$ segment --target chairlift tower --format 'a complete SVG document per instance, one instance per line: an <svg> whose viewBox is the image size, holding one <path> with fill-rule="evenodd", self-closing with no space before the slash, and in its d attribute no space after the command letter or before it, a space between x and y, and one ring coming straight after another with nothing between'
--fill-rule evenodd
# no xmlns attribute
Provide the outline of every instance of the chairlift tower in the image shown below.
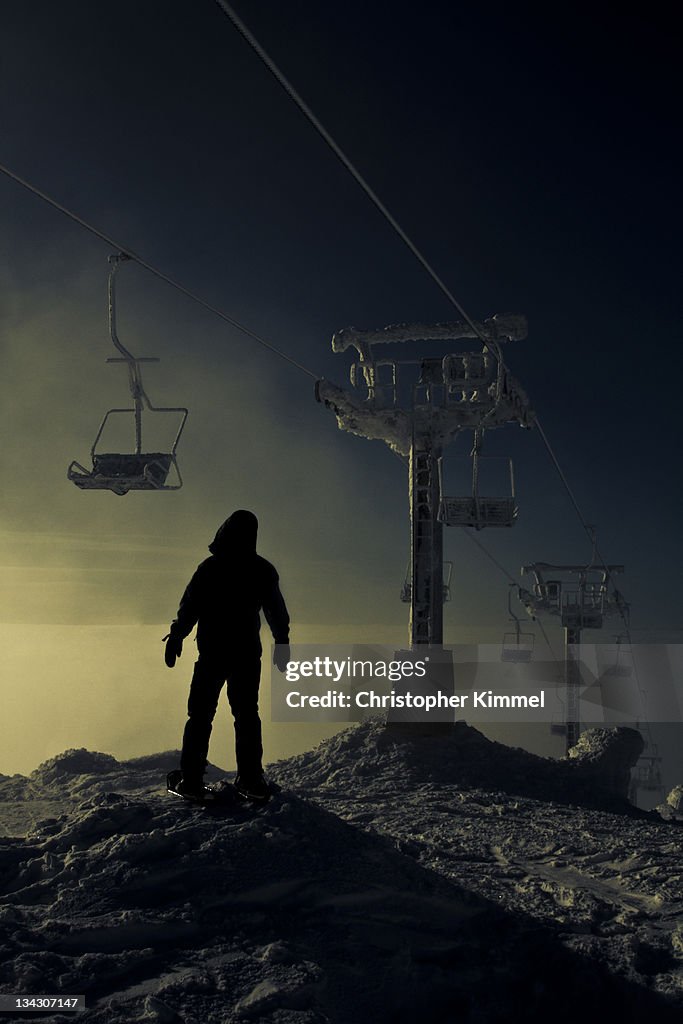
<svg viewBox="0 0 683 1024"><path fill-rule="evenodd" d="M639 806L639 795L641 791L663 799L665 795L662 773L662 763L663 759L653 738L647 716L644 721L635 721L635 728L640 731L645 742L645 746L637 763L632 770L628 798L635 806ZM614 660L604 670L604 676L610 679L629 679L634 676L634 656L629 632L614 634L615 645Z"/></svg>
<svg viewBox="0 0 683 1024"><path fill-rule="evenodd" d="M349 392L323 379L316 383L316 398L335 413L339 428L371 440L381 439L400 457L408 459L411 536L409 583L403 588L410 601L410 647L443 645L443 525L482 527L512 525L517 513L514 493L496 497L482 497L479 492L479 468L483 431L514 422L531 428L534 416L524 391L508 371L502 359L501 343L527 337L526 317L516 314L496 315L480 323L402 324L364 332L351 328L337 332L332 338L332 351L341 353L352 347L358 353L349 373L353 390ZM472 493L449 498L442 491L442 456L448 444L463 430L473 430ZM483 343L479 351L451 351L452 342L475 338ZM418 356L400 346L416 342L420 347ZM428 353L421 347L430 344Z"/></svg>
<svg viewBox="0 0 683 1024"><path fill-rule="evenodd" d="M564 661L566 702L565 711L565 731L567 751L578 742L581 730L579 701L580 683L579 657L578 653L583 629L601 629L605 616L616 613L623 615L627 605L617 589L609 586L612 575L624 572L624 565L553 565L543 561L522 567L522 575L531 574L534 578L531 592L520 588L520 599L530 614L547 613L559 617L565 633Z"/></svg>

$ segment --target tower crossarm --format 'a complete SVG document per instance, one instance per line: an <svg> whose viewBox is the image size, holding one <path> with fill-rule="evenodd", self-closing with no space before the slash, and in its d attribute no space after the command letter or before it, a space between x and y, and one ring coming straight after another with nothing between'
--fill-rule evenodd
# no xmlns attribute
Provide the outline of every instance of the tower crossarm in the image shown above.
<svg viewBox="0 0 683 1024"><path fill-rule="evenodd" d="M602 628L604 616L613 614L628 615L628 606L615 586L608 588L612 574L624 572L624 565L561 565L538 562L522 567L522 574L531 574L534 580L531 592L523 591L526 596L525 605L531 615L541 612L559 616L563 626L574 630Z"/></svg>
<svg viewBox="0 0 683 1024"><path fill-rule="evenodd" d="M466 322L424 323L409 323L390 325L380 329L368 330L359 330L353 327L343 329L335 333L332 340L332 348L334 352L344 352L350 347L355 347L363 360L369 357L369 347L376 344L399 343L415 341L447 341L483 338L492 343L500 343L515 340L523 340L527 335L528 327L525 315L508 313L494 315L486 320L475 323L476 331Z"/></svg>
<svg viewBox="0 0 683 1024"><path fill-rule="evenodd" d="M410 451L413 430L412 425L412 415L398 408L376 409L373 405L324 379L316 382L316 399L334 412L340 429L371 440L383 440L398 454L407 456Z"/></svg>
<svg viewBox="0 0 683 1024"><path fill-rule="evenodd" d="M624 573L624 565L561 565L542 562L537 562L522 567L522 574L534 573L547 571L564 572L582 575L588 573L600 573L605 577L614 573Z"/></svg>
<svg viewBox="0 0 683 1024"><path fill-rule="evenodd" d="M334 412L340 429L371 440L383 440L400 455L408 456L414 434L418 435L428 447L445 448L462 429L478 429L484 420L488 430L516 420L524 426L532 426L533 414L521 392L511 391L505 394L499 403L458 400L448 401L444 405L416 404L409 412L398 407L378 408L371 399L358 396L324 379L316 382L316 399Z"/></svg>

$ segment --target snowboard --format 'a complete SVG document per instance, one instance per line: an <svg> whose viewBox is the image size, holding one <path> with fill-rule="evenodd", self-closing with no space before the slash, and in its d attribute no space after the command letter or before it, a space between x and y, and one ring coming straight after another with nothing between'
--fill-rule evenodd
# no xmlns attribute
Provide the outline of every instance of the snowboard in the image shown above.
<svg viewBox="0 0 683 1024"><path fill-rule="evenodd" d="M238 797L241 801L250 803L256 806L266 804L270 799L273 792L278 790L279 788L270 783L267 786L267 792L261 796L253 795L242 789L239 783L236 780L233 784L234 790Z"/></svg>
<svg viewBox="0 0 683 1024"><path fill-rule="evenodd" d="M167 789L168 793L177 797L189 803L199 805L207 805L215 802L216 798L216 794L210 786L204 785L202 794L189 794L178 791L177 786L182 777L182 771L177 769L168 773L166 779Z"/></svg>

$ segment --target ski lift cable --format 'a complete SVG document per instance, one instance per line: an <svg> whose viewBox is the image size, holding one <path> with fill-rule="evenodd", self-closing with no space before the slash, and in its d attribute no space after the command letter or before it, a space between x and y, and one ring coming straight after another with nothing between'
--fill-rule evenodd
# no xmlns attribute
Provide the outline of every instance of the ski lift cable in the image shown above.
<svg viewBox="0 0 683 1024"><path fill-rule="evenodd" d="M181 283L168 275L129 248L121 244L40 189L23 178L1 163L0 172L57 210L120 253L175 289L191 300L229 324L240 332L286 361L313 379L319 380L320 376L231 316L187 288Z"/></svg>
<svg viewBox="0 0 683 1024"><path fill-rule="evenodd" d="M265 50L226 0L216 0L217 4L233 25L311 124L426 271L449 301L483 343L493 350L499 362L503 362L499 346L487 338L421 252L339 145L297 91L272 58ZM544 431L537 417L535 423L584 529L594 544L594 538ZM608 580L611 574L596 547L595 553L606 571ZM628 625L622 607L619 612L626 628Z"/></svg>
<svg viewBox="0 0 683 1024"><path fill-rule="evenodd" d="M297 91L272 58L265 50L226 0L216 0L217 4L274 77L323 139L380 212L474 332L485 345L491 346L491 341L483 333L407 234L376 193ZM581 522L589 537L594 541L592 532L584 517L544 431L537 417L535 422L551 458ZM499 348L495 344L496 356L502 359ZM596 549L596 554L605 568L604 561Z"/></svg>
<svg viewBox="0 0 683 1024"><path fill-rule="evenodd" d="M517 585L517 581L495 557L474 535L468 528L463 528L464 533L498 569L507 579L509 583Z"/></svg>
<svg viewBox="0 0 683 1024"><path fill-rule="evenodd" d="M556 456L542 426L538 417L535 417L534 424L537 428L548 453L575 510L583 528L591 541L596 553L601 560L599 553L595 547L595 538L593 530L585 518Z"/></svg>
<svg viewBox="0 0 683 1024"><path fill-rule="evenodd" d="M496 357L502 362L499 346L486 337L442 280L353 164L229 4L223 0L216 0L217 4L328 145L448 299L483 343L494 350ZM217 307L208 302L151 264L128 247L122 245L1 163L0 171L35 195L181 293L315 380L321 377ZM582 525L594 546L595 553L610 578L606 564L596 546L593 532L585 519L539 420L535 417L535 424ZM630 636L628 622L621 605L619 609L628 636ZM472 537L473 542L481 547L480 543ZM494 557L485 552L494 562Z"/></svg>
<svg viewBox="0 0 683 1024"><path fill-rule="evenodd" d="M403 242L415 257L437 286L466 322L483 344L493 351L499 363L503 363L502 354L497 342L487 337L471 318L452 292L356 167L303 99L272 58L265 50L226 0L216 0L217 4L233 25L311 124Z"/></svg>
<svg viewBox="0 0 683 1024"><path fill-rule="evenodd" d="M441 278L372 188L260 43L226 0L216 0L216 3L314 128L429 275L445 296L484 344L493 348L497 359L502 362L502 356L498 346L485 336ZM611 574L597 546L594 531L586 520L537 416L535 422L545 446L581 523L593 547L593 553L598 559L610 580ZM468 536L511 582L516 582L513 578L473 535L466 530ZM619 611L630 644L630 627L622 604L619 604ZM540 624L546 642L555 657L542 624Z"/></svg>

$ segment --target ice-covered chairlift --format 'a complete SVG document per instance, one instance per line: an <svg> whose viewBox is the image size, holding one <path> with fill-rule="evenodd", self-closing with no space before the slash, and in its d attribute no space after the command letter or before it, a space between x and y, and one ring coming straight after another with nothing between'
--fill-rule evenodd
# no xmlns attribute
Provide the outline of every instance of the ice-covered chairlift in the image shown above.
<svg viewBox="0 0 683 1024"><path fill-rule="evenodd" d="M485 497L474 495L470 496L441 496L438 519L445 525L450 526L468 527L478 530L488 527L511 527L517 519L518 507L514 497Z"/></svg>
<svg viewBox="0 0 683 1024"><path fill-rule="evenodd" d="M110 257L111 267L109 278L109 323L111 339L116 348L123 356L111 358L106 361L127 363L133 406L124 408L112 408L105 413L90 452L92 467L88 469L74 459L67 469L67 478L82 490L109 490L121 496L132 490L163 491L176 490L182 488L182 479L177 461L176 451L188 414L187 407L154 407L143 388L140 366L142 362L159 362L157 358L136 358L121 344L116 331L114 279L119 263L127 259L124 253ZM142 424L144 409L149 414L177 414L181 418L174 439L168 450L144 452L142 440ZM110 452L98 452L97 448L110 416L117 414L132 415L134 419L135 439L134 451L128 453ZM169 483L169 476L173 467L175 477Z"/></svg>
<svg viewBox="0 0 683 1024"><path fill-rule="evenodd" d="M189 410L181 407L157 407L147 404L148 411L154 414L181 414L180 424L170 450L162 452L143 452L141 444L131 453L98 452L97 447L109 418L113 414L136 415L136 407L110 409L105 414L90 452L92 466L89 470L74 459L69 466L67 472L68 479L82 490L110 490L121 497L132 490L176 490L182 488L182 480L176 456L176 450ZM169 483L169 475L173 468L174 476Z"/></svg>
<svg viewBox="0 0 683 1024"><path fill-rule="evenodd" d="M479 493L479 476L483 465L490 465L494 460L499 463L501 458L484 456L480 454L481 441L480 432L475 430L475 443L471 454L472 464L472 487L470 495L460 496L448 496L444 494L443 463L440 463L440 497L438 517L444 525L474 528L478 530L488 527L511 527L519 514L515 493L513 464L510 458L506 459L509 477L509 493L501 496L484 496Z"/></svg>

